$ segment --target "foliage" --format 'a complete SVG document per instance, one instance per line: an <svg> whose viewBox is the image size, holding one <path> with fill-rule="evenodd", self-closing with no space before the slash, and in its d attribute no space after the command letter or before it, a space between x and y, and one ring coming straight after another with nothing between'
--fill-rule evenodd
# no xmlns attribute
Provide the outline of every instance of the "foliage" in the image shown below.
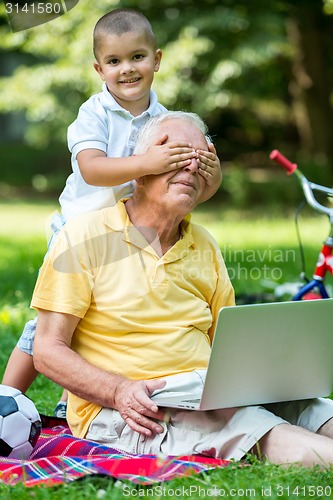
<svg viewBox="0 0 333 500"><path fill-rule="evenodd" d="M11 143L7 142L0 145L0 153L2 161L2 167L0 183L0 198L7 199L33 193L34 199L47 193L48 196L53 196L55 201L65 184L66 179L70 173L70 159L68 149L53 142L45 150L17 141Z"/></svg>

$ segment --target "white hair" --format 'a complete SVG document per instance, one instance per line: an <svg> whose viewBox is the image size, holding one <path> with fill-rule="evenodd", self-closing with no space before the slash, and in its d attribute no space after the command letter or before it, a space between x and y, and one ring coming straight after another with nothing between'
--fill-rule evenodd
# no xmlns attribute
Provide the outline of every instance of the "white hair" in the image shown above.
<svg viewBox="0 0 333 500"><path fill-rule="evenodd" d="M194 113L178 111L167 111L158 114L150 118L139 130L134 151L134 154L141 154L146 152L149 148L161 135L161 129L160 131L161 124L169 120L181 120L193 125L199 129L206 138L209 144L211 142L210 138L207 136L208 128L204 121L196 114Z"/></svg>

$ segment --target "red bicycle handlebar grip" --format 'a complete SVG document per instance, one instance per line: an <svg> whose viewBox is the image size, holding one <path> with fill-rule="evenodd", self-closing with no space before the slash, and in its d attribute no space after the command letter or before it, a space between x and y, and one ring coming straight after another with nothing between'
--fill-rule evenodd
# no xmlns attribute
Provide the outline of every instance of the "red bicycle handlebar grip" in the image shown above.
<svg viewBox="0 0 333 500"><path fill-rule="evenodd" d="M297 164L293 163L292 163L283 155L277 150L273 150L270 154L270 158L279 164L286 170L288 175L290 175L294 173L294 172L297 168Z"/></svg>

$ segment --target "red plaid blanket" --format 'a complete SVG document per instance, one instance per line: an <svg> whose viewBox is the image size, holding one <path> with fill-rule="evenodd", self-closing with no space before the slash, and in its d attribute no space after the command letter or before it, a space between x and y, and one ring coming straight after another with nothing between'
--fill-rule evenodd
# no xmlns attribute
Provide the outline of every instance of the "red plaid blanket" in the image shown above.
<svg viewBox="0 0 333 500"><path fill-rule="evenodd" d="M201 456L163 457L148 455L131 455L109 447L97 444L91 441L79 439L72 436L65 422L59 419L43 418L43 429L36 446L29 460L23 461L0 457L0 482L11 485L23 482L27 487L42 484L50 486L73 481L88 475L101 474L111 476L120 480L129 480L138 484L148 485L202 472L215 467L222 467L227 465L228 461L209 458Z"/></svg>

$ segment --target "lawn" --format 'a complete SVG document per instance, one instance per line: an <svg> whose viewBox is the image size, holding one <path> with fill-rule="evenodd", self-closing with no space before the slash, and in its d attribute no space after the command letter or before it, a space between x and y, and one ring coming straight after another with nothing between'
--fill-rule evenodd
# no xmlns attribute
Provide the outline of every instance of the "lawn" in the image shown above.
<svg viewBox="0 0 333 500"><path fill-rule="evenodd" d="M189 497L193 498L210 497L257 498L333 498L333 468L325 470L310 470L294 467L286 469L255 461L250 466L240 467L236 464L188 479L177 480L154 487L137 487L127 482L121 483L105 478L92 478L56 488L35 488L27 490L23 486L9 487L0 484L0 499L31 498L45 499L54 498L68 499L123 498L129 497L170 498ZM222 208L207 206L193 213L193 220L206 226L218 241L239 299L272 291L275 285L287 281L298 281L300 265L297 241L292 215L269 214L266 210L251 213L230 211ZM0 207L0 339L1 343L0 358L1 377L8 357L15 344L25 322L35 314L28 307L35 280L45 252L48 234L47 225L50 216L57 206L51 203L13 202L1 202ZM327 234L328 228L326 220L320 217L310 217L308 212L301 222L301 230L310 276L320 244ZM41 413L50 414L61 392L59 388L40 375L28 392Z"/></svg>

